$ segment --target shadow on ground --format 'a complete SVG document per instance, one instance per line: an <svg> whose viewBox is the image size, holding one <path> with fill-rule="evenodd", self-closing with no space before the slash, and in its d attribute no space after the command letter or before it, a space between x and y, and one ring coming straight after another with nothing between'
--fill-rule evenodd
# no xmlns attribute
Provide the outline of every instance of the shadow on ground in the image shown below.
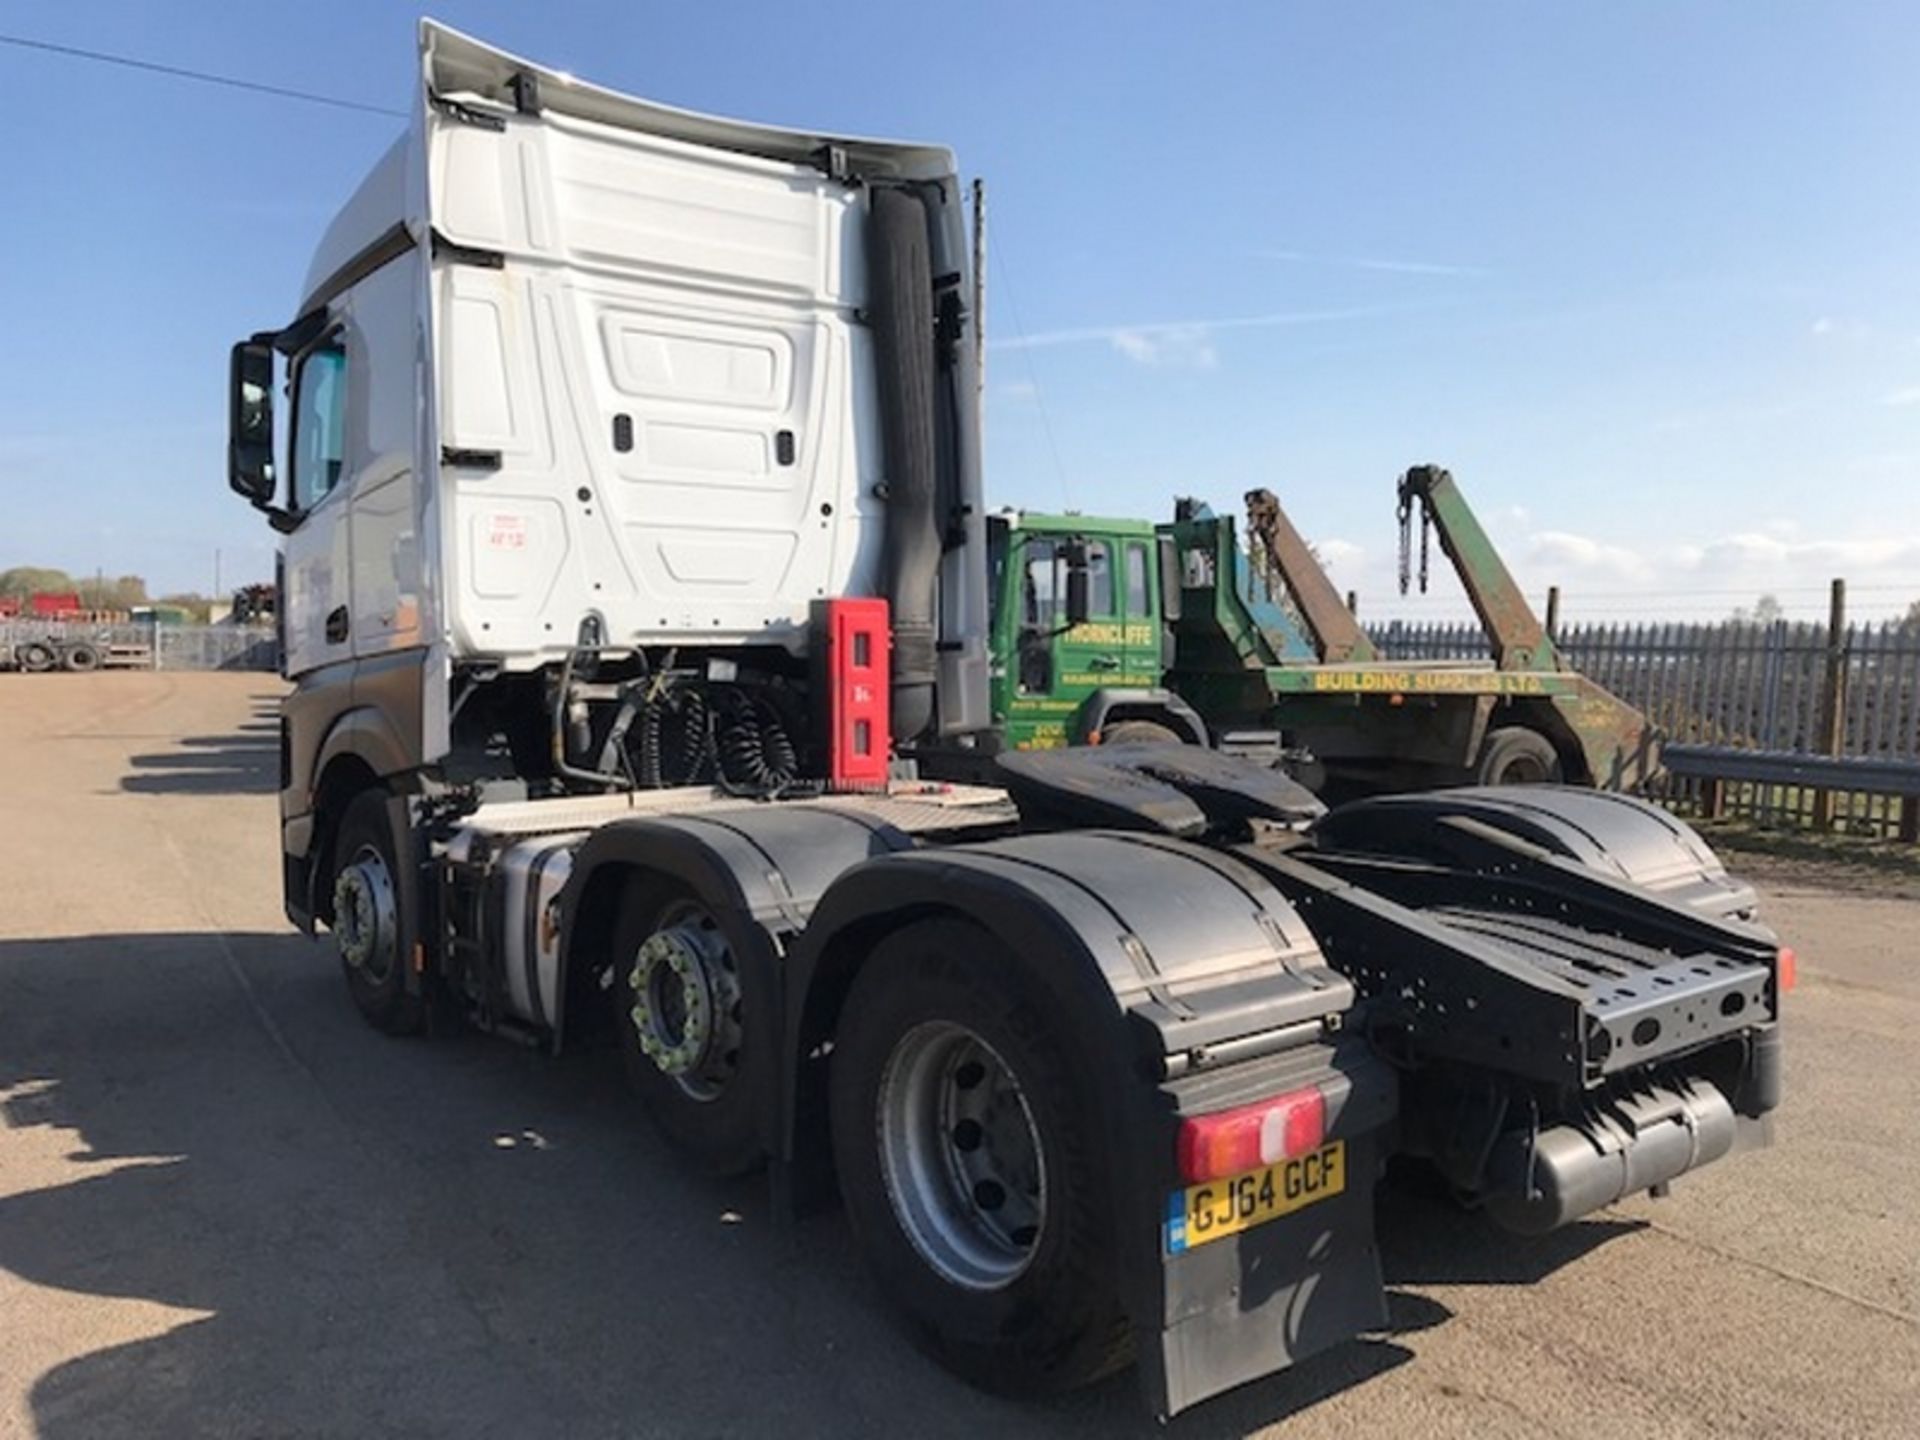
<svg viewBox="0 0 1920 1440"><path fill-rule="evenodd" d="M241 726L232 734L184 737L176 743L180 748L128 757L133 771L121 778L120 788L133 793L218 795L278 792L279 750L276 722L253 722Z"/></svg>
<svg viewBox="0 0 1920 1440"><path fill-rule="evenodd" d="M1160 1427L1144 1416L1130 1375L1044 1406L1006 1403L968 1390L911 1351L883 1315L837 1214L776 1228L759 1181L712 1182L689 1174L633 1115L604 1056L557 1060L478 1036L396 1042L371 1033L351 1011L324 951L293 935L200 933L0 942L0 1104L8 1128L56 1131L26 1189L0 1201L0 1265L41 1287L174 1306L148 1338L105 1344L44 1373L30 1398L44 1440L213 1434L482 1436L764 1433L773 1417L790 1434L1229 1436L1275 1422L1406 1362L1411 1353L1389 1336L1348 1344ZM1383 1214L1389 1282L1524 1283L1608 1237L1608 1226L1581 1227L1527 1247L1489 1236L1471 1219L1391 1196ZM1391 1305L1396 1333L1446 1323L1447 1307L1400 1289Z"/></svg>

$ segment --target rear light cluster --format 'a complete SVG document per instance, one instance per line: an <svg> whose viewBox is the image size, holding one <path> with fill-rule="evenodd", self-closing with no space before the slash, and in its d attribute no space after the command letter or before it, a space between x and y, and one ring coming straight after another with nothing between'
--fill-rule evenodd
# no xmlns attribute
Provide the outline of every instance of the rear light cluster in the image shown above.
<svg viewBox="0 0 1920 1440"><path fill-rule="evenodd" d="M1778 950L1776 969L1776 986L1778 993L1783 994L1794 989L1797 982L1797 958L1793 948L1784 946Z"/></svg>
<svg viewBox="0 0 1920 1440"><path fill-rule="evenodd" d="M1312 1086L1244 1106L1182 1120L1177 1142L1179 1171L1187 1184L1203 1183L1305 1155L1320 1148L1325 1138L1326 1109L1324 1094Z"/></svg>

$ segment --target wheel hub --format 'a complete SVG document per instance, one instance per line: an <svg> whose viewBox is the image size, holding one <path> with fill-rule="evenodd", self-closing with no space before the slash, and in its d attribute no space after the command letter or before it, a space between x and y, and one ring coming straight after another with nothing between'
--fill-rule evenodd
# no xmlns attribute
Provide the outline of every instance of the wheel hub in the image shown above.
<svg viewBox="0 0 1920 1440"><path fill-rule="evenodd" d="M639 946L628 979L632 1000L629 1016L643 1055L696 1099L712 1099L737 1069L742 1040L739 979L731 953L713 920L702 913L656 930Z"/></svg>
<svg viewBox="0 0 1920 1440"><path fill-rule="evenodd" d="M333 893L333 930L337 947L345 963L357 969L383 975L382 959L391 957L398 930L397 901L392 879L382 856L370 849L364 849L337 875Z"/></svg>
<svg viewBox="0 0 1920 1440"><path fill-rule="evenodd" d="M936 1021L919 1024L898 1042L881 1079L877 1117L884 1179L893 1207L909 1239L927 1262L953 1283L973 1289L997 1289L1013 1282L1030 1264L1046 1219L1047 1191L1044 1156L1030 1105L1012 1069L980 1036L955 1022Z"/></svg>

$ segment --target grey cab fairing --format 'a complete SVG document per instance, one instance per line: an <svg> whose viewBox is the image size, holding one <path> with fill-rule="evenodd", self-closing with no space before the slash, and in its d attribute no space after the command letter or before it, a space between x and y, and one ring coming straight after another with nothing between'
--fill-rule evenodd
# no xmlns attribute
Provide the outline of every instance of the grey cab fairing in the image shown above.
<svg viewBox="0 0 1920 1440"><path fill-rule="evenodd" d="M427 760L421 748L425 701L434 689L428 678L429 650L408 650L326 666L297 677L282 703L282 789L280 793L285 907L295 924L308 929L314 916L313 867L319 859L315 808L336 762L349 760L396 793L413 789Z"/></svg>

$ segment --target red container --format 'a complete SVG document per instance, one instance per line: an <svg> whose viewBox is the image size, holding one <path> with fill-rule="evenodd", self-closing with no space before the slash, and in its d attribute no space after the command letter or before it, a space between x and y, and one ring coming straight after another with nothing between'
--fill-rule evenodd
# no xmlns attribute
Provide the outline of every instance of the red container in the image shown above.
<svg viewBox="0 0 1920 1440"><path fill-rule="evenodd" d="M813 633L815 716L822 743L822 772L830 788L843 790L884 788L888 779L891 744L890 721L890 614L885 598L845 598L813 601L811 617Z"/></svg>
<svg viewBox="0 0 1920 1440"><path fill-rule="evenodd" d="M37 618L59 618L78 615L81 610L80 597L77 592L34 592L29 599L30 613Z"/></svg>

